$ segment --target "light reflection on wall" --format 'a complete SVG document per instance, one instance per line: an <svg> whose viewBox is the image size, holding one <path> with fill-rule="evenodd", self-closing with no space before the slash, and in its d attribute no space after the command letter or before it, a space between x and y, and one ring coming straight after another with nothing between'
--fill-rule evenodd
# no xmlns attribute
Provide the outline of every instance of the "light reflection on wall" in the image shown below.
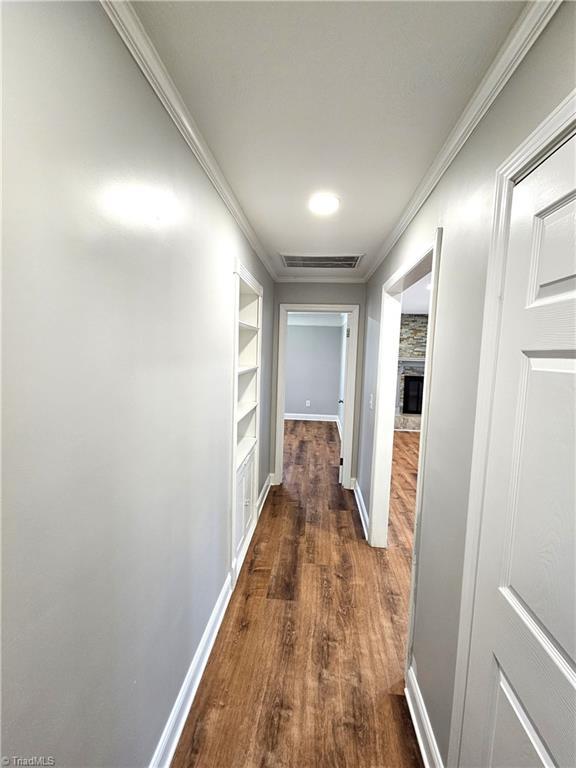
<svg viewBox="0 0 576 768"><path fill-rule="evenodd" d="M137 183L117 182L104 187L99 196L99 206L102 213L109 218L132 229L161 229L175 226L183 217L183 208L177 197L171 190L156 185Z"/></svg>

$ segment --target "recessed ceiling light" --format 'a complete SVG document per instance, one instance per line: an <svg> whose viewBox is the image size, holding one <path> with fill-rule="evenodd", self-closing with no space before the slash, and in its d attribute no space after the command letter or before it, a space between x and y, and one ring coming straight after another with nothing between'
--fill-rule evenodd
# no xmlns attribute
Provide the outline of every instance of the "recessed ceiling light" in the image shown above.
<svg viewBox="0 0 576 768"><path fill-rule="evenodd" d="M432 285L430 282L426 287L426 288L429 292L431 289Z"/></svg>
<svg viewBox="0 0 576 768"><path fill-rule="evenodd" d="M334 214L339 209L340 201L338 197L332 193L326 192L315 192L310 198L308 204L309 210L316 215L321 216L328 216Z"/></svg>

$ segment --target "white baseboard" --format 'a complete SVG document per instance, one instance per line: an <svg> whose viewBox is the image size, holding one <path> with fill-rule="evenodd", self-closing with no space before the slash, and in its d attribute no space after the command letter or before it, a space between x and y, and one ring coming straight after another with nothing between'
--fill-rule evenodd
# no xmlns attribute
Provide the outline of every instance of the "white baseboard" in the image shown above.
<svg viewBox="0 0 576 768"><path fill-rule="evenodd" d="M211 651L232 593L231 575L228 574L186 675L160 739L150 762L149 768L168 768L173 756Z"/></svg>
<svg viewBox="0 0 576 768"><path fill-rule="evenodd" d="M232 593L233 572L239 573L254 533L258 519L272 484L273 475L269 474L258 498L253 520L247 533L240 553L234 565L233 571L229 573L216 603L180 690L165 727L148 768L168 768L172 759L199 684Z"/></svg>
<svg viewBox="0 0 576 768"><path fill-rule="evenodd" d="M258 521L258 513L253 514L252 520L246 533L239 552L232 566L233 578L233 583L235 585L239 575L251 541Z"/></svg>
<svg viewBox="0 0 576 768"><path fill-rule="evenodd" d="M235 584L240 572L255 530L257 522L271 486L271 481L272 475L269 474L262 489L257 501L252 520L244 538L242 545L237 557L232 565L233 583Z"/></svg>
<svg viewBox="0 0 576 768"><path fill-rule="evenodd" d="M336 415L315 414L307 413L284 413L284 420L316 421L338 422L338 416Z"/></svg>
<svg viewBox="0 0 576 768"><path fill-rule="evenodd" d="M368 540L368 535L369 521L368 514L358 481L355 477L352 484L355 497L359 512L362 525L367 542Z"/></svg>
<svg viewBox="0 0 576 768"><path fill-rule="evenodd" d="M443 762L418 684L414 670L410 665L406 680L405 694L422 756L424 764L427 768L444 768Z"/></svg>
<svg viewBox="0 0 576 768"><path fill-rule="evenodd" d="M259 518L270 489L271 485L273 485L274 475L270 473L267 477L263 487L258 498L256 508L256 517Z"/></svg>
<svg viewBox="0 0 576 768"><path fill-rule="evenodd" d="M336 417L336 422L339 435L341 442L342 440L343 435L342 430L342 425L339 416Z"/></svg>

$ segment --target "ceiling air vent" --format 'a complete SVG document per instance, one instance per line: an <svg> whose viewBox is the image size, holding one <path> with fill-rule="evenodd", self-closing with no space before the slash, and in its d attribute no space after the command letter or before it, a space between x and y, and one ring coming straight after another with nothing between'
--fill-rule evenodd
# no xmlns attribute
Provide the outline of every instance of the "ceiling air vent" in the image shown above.
<svg viewBox="0 0 576 768"><path fill-rule="evenodd" d="M328 269L342 268L345 269L355 269L362 257L362 254L342 255L309 255L287 254L281 254L285 267L290 268L305 268Z"/></svg>

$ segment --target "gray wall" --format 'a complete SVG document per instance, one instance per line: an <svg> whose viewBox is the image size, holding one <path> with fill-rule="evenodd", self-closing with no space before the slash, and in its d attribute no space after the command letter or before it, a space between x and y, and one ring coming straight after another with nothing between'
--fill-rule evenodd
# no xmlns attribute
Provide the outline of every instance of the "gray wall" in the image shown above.
<svg viewBox="0 0 576 768"><path fill-rule="evenodd" d="M394 249L368 285L363 398L358 475L363 496L369 503L374 414L367 406L369 394L375 392L382 283L413 255L423 253L433 241L436 227L444 227L440 275L435 354L431 388L428 448L422 512L414 644L418 680L443 757L447 755L455 665L466 517L468 497L486 268L491 233L496 169L574 87L574 35L576 5L565 2L486 115ZM457 386L451 376L456 366L459 372Z"/></svg>
<svg viewBox="0 0 576 768"><path fill-rule="evenodd" d="M273 381L274 403L277 386L277 374L278 352L277 347L279 316L279 304L346 304L359 306L359 331L357 365L357 376L352 465L352 475L356 476L359 439L359 430L361 407L361 383L363 364L364 332L366 297L366 285L353 283L277 283L275 287L274 304L274 334L275 344L273 370ZM272 425L272 452L274 451L276 430L276 418L273 412Z"/></svg>
<svg viewBox="0 0 576 768"><path fill-rule="evenodd" d="M261 480L269 473L270 401L273 284L129 54L98 3L3 4L4 155L3 160L3 604L3 753L10 755L53 755L59 766L144 766L149 762L229 569L230 492L227 477L232 441L233 267L238 256L264 285L262 455ZM131 225L111 218L101 207L103 189L121 180L171 191L181 212L170 225Z"/></svg>
<svg viewBox="0 0 576 768"><path fill-rule="evenodd" d="M342 327L293 325L289 324L287 329L285 371L285 413L328 415L336 416L338 412L338 401L340 393L340 375L342 351ZM306 406L306 400L310 401L310 407Z"/></svg>

